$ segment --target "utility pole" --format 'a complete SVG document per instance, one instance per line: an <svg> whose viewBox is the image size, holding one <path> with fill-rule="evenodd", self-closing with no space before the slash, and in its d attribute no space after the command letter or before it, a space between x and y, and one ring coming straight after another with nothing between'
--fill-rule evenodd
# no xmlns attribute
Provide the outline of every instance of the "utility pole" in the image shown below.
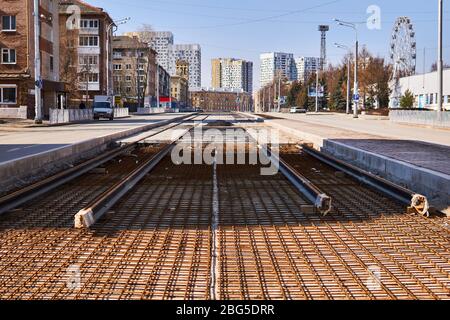
<svg viewBox="0 0 450 320"><path fill-rule="evenodd" d="M42 115L41 92L42 87L41 70L40 47L40 41L39 43L40 35L40 27L39 4L39 0L34 0L34 40L35 50L34 55L35 55L34 59L35 85L35 124L42 124Z"/></svg>
<svg viewBox="0 0 450 320"><path fill-rule="evenodd" d="M319 70L317 70L316 73L316 85L315 102L315 112L318 113L319 109L319 77Z"/></svg>
<svg viewBox="0 0 450 320"><path fill-rule="evenodd" d="M356 24L354 23L342 21L338 19L333 19L341 26L352 28L355 32L355 63L354 96L353 98L354 102L354 114L353 118L358 118L359 93L359 90L358 85L359 87L358 78L358 63L359 49L358 32Z"/></svg>
<svg viewBox="0 0 450 320"><path fill-rule="evenodd" d="M351 94L350 83L351 65L351 60L350 55L347 60L348 60L347 73L347 89L346 110L346 114L350 114L350 98Z"/></svg>
<svg viewBox="0 0 450 320"><path fill-rule="evenodd" d="M262 106L263 110L261 111L265 112L265 87L263 87L262 92Z"/></svg>
<svg viewBox="0 0 450 320"><path fill-rule="evenodd" d="M156 94L157 106L155 107L159 108L160 106L160 100L159 83L159 66L160 65L156 64Z"/></svg>
<svg viewBox="0 0 450 320"><path fill-rule="evenodd" d="M359 44L358 40L357 38L355 45L355 66L354 70L355 74L354 78L354 114L353 118L358 118L359 98L359 93L358 70L358 66Z"/></svg>
<svg viewBox="0 0 450 320"><path fill-rule="evenodd" d="M279 73L278 82L278 112L282 111L281 110L281 72Z"/></svg>
<svg viewBox="0 0 450 320"><path fill-rule="evenodd" d="M271 89L269 86L269 101L268 99L269 103L269 112L273 111L272 110L272 102L274 101L271 101L272 97L271 96Z"/></svg>
<svg viewBox="0 0 450 320"><path fill-rule="evenodd" d="M349 55L347 59L347 88L346 107L346 114L350 114L350 97L351 93L350 86L350 76L351 70L350 72L351 66L351 56ZM350 48L344 45L337 43L335 43L335 47L349 51L350 51Z"/></svg>
<svg viewBox="0 0 450 320"><path fill-rule="evenodd" d="M137 77L136 81L137 85L137 100L138 108L142 107L141 106L141 99L140 80L140 58L139 53L140 55L139 49L136 49L136 67L137 71L136 75Z"/></svg>
<svg viewBox="0 0 450 320"><path fill-rule="evenodd" d="M438 105L438 118L441 119L443 107L443 1L439 0L439 4L438 33L438 59L437 63L438 75L438 97L437 101Z"/></svg>

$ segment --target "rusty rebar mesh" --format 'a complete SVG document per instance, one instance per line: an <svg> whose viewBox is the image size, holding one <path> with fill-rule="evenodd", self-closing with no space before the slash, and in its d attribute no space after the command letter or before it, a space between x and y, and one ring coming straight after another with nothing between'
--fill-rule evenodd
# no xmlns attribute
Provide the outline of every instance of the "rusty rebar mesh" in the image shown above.
<svg viewBox="0 0 450 320"><path fill-rule="evenodd" d="M334 210L324 218L305 210L310 205L282 175L261 176L260 166L240 165L217 165L217 178L219 206L217 231L212 229L213 167L208 165L174 165L168 156L90 230L72 229L74 213L135 166L135 157L125 157L122 163L114 161L105 166L109 174L88 174L0 219L0 299L211 299L212 239L217 239L218 299L449 299L449 232L436 220L407 215L401 205L372 190L362 186L304 155L284 155L287 161L334 199Z"/></svg>

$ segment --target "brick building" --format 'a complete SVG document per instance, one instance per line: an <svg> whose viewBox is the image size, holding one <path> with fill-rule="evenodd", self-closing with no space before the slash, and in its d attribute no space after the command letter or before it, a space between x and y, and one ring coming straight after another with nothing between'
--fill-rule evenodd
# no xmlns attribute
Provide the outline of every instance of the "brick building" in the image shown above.
<svg viewBox="0 0 450 320"><path fill-rule="evenodd" d="M135 37L121 36L116 36L113 41L113 57L114 95L120 95L129 104L139 104L143 107L144 101L150 101L156 105L156 51L150 48L147 44L140 41Z"/></svg>
<svg viewBox="0 0 450 320"><path fill-rule="evenodd" d="M89 106L92 102L95 95L111 95L113 91L112 58L112 36L115 25L109 14L102 9L91 5L80 0L60 0L59 13L60 20L61 46L61 57L60 61L61 79L70 84L68 95L69 107L77 107L82 102Z"/></svg>
<svg viewBox="0 0 450 320"><path fill-rule="evenodd" d="M27 118L34 118L35 112L35 104L34 89L35 85L34 64L35 55L34 50L34 7L33 0L0 0L0 18L1 22L0 39L0 107L15 108L22 106L27 106ZM40 0L39 10L40 14L40 35L39 42L40 46L43 116L48 117L50 108L61 107L64 103L64 85L60 80L59 60L60 56L59 31L58 0Z"/></svg>
<svg viewBox="0 0 450 320"><path fill-rule="evenodd" d="M224 111L228 112L233 111L252 111L252 95L242 90L232 89L215 89L199 88L190 90L191 107L204 110L205 112L220 111Z"/></svg>

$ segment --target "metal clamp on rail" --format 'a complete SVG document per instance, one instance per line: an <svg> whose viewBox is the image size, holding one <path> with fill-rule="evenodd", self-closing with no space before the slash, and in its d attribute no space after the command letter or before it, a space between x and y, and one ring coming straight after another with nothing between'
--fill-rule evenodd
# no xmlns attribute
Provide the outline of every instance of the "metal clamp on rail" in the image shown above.
<svg viewBox="0 0 450 320"><path fill-rule="evenodd" d="M280 157L274 154L267 148L261 148L267 157L273 159L279 163L279 168L281 173L310 201L315 207L324 217L331 211L332 207L332 199L325 193L321 190L305 177L287 163Z"/></svg>
<svg viewBox="0 0 450 320"><path fill-rule="evenodd" d="M122 180L106 191L85 208L79 211L75 216L75 228L89 228L97 221L144 177L171 151L175 144L175 142L165 147L154 156L140 165Z"/></svg>
<svg viewBox="0 0 450 320"><path fill-rule="evenodd" d="M129 174L121 181L116 184L106 191L85 208L79 211L75 216L74 224L75 228L89 228L94 224L112 207L126 194L137 185L137 183L143 179L149 172L155 168L164 157L168 155L182 137L200 124L195 124L189 129L170 144L166 146L154 156L143 163Z"/></svg>
<svg viewBox="0 0 450 320"><path fill-rule="evenodd" d="M27 202L32 200L82 175L119 156L128 152L137 146L138 142L143 140L179 125L179 123L175 123L175 124L159 132L150 134L131 144L122 146L116 149L110 150L92 159L86 161L61 172L25 187L19 190L1 197L0 198L0 215L21 206ZM182 122L195 119L198 115L194 114L195 115L187 115L177 119ZM169 121L165 123L156 124L153 129L167 125L174 121Z"/></svg>
<svg viewBox="0 0 450 320"><path fill-rule="evenodd" d="M408 213L414 214L418 214L429 217L429 211L430 207L427 198L408 189L395 184L387 180L338 159L332 156L316 150L306 145L297 146L309 155L352 177L362 183L368 185L389 196L400 201L408 206Z"/></svg>

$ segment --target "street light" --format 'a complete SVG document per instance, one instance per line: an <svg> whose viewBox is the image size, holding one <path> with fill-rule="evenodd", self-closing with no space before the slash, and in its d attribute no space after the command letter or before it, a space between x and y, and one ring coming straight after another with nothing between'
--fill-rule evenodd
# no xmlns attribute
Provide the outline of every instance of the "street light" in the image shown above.
<svg viewBox="0 0 450 320"><path fill-rule="evenodd" d="M358 118L358 112L359 98L358 91L359 93L358 84L358 44L359 46L358 39L358 32L357 27L355 23L348 22L337 19L333 19L338 23L338 25L346 27L351 28L355 31L355 38L356 36L355 45L355 69L354 90L354 98L353 96L354 102L354 118Z"/></svg>
<svg viewBox="0 0 450 320"><path fill-rule="evenodd" d="M112 27L116 29L112 32L114 33L117 30L119 25L121 25L125 24L132 19L129 17L122 19L116 20L109 24L107 28L107 42L106 49L107 69L107 77L106 75L107 81L107 96L111 95L110 80L110 76L111 64L109 58L109 50L110 52L109 40Z"/></svg>
<svg viewBox="0 0 450 320"><path fill-rule="evenodd" d="M351 63L351 59L350 54L347 59L347 65L348 63L347 70L347 89L346 110L346 114L350 114L350 96L351 92L350 87L350 73ZM350 51L350 48L347 46L338 43L334 43L335 47L348 51Z"/></svg>
<svg viewBox="0 0 450 320"><path fill-rule="evenodd" d="M439 18L438 21L438 59L437 63L438 79L438 101L437 99L438 107L438 119L440 120L442 115L443 105L443 1L439 0L438 3L439 8L438 11Z"/></svg>

